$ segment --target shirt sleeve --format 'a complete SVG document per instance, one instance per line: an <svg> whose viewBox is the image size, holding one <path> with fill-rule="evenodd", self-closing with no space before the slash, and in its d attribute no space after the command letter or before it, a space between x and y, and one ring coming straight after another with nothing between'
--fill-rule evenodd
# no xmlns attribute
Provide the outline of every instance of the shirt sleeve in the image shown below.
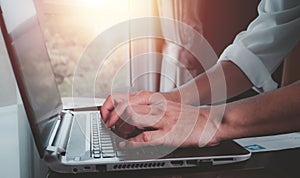
<svg viewBox="0 0 300 178"><path fill-rule="evenodd" d="M219 61L231 61L237 65L245 74L253 84L256 89L262 92L271 90L277 88L278 84L272 79L271 75L287 55L299 41L300 37L300 0L262 0L258 7L258 17L248 26L247 30L242 32L237 35L233 43L226 48L221 55Z"/></svg>

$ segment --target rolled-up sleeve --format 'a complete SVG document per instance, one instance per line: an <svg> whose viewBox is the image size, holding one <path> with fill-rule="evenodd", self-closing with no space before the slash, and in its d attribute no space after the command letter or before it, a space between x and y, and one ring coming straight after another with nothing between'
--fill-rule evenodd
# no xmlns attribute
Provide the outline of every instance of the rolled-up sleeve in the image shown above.
<svg viewBox="0 0 300 178"><path fill-rule="evenodd" d="M262 0L258 7L258 17L248 26L247 30L242 32L237 35L233 43L226 48L221 55L219 61L231 61L237 65L245 74L253 84L255 88L262 92L271 90L276 88L279 85L272 79L271 75L287 55L299 41L300 37L300 0Z"/></svg>

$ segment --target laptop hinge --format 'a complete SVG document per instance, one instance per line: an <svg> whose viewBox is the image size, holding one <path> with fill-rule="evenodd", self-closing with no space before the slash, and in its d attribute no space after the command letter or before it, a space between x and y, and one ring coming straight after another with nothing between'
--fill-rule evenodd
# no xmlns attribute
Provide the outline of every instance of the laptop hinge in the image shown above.
<svg viewBox="0 0 300 178"><path fill-rule="evenodd" d="M57 154L63 155L65 154L68 140L73 118L73 114L69 111L65 111L67 112L63 113L62 119L58 120L58 121L55 126L53 134L50 139L49 144L46 149L49 152L57 152Z"/></svg>

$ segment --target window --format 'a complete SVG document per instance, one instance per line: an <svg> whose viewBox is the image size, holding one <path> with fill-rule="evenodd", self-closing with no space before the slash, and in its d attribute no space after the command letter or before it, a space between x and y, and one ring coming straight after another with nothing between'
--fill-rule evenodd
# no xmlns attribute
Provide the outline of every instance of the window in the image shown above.
<svg viewBox="0 0 300 178"><path fill-rule="evenodd" d="M36 1L39 17L44 34L48 51L53 67L61 95L62 97L79 96L91 96L89 92L91 87L95 88L94 93L97 96L105 96L109 92L111 88L125 88L129 86L129 65L125 65L129 62L128 44L125 43L118 46L104 59L91 58L86 59L87 54L84 54L91 43L98 38L101 33L116 24L129 18L129 1L123 0L39 0ZM99 60L104 60L101 66L94 66L99 63ZM96 47L93 53L99 52ZM94 79L95 82L86 82ZM124 33L128 35L128 32L119 32ZM78 83L74 85L74 80ZM96 74L98 76L91 76Z"/></svg>

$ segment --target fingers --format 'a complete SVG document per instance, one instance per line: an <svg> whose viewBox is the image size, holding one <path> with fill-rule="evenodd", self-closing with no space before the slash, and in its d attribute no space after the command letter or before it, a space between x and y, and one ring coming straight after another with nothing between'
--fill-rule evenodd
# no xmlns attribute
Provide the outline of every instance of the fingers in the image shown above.
<svg viewBox="0 0 300 178"><path fill-rule="evenodd" d="M160 123L164 114L163 109L160 107L162 106L154 105L135 105L126 108L126 113L125 111L124 117L128 118L127 121L130 124L136 126L136 127L141 129L146 128L158 129L160 127L161 123Z"/></svg>
<svg viewBox="0 0 300 178"><path fill-rule="evenodd" d="M121 112L117 111L119 109L115 109L111 114L110 120L108 122L107 126L110 127L116 123L119 119L120 118L125 122L128 124L132 125L140 129L149 128L154 128L156 129L160 127L161 123L164 113L165 113L162 105L131 105L124 108L123 106L119 106L118 108L120 107L122 111Z"/></svg>
<svg viewBox="0 0 300 178"><path fill-rule="evenodd" d="M111 120L109 124L110 126L114 124L118 118L123 112L126 107L126 106L133 105L146 105L150 104L150 96L154 93L145 91L142 91L136 94L115 94L108 96L108 97L101 108L100 109L103 121L106 122L110 119ZM116 111L116 112L112 114L112 113L115 109Z"/></svg>
<svg viewBox="0 0 300 178"><path fill-rule="evenodd" d="M151 104L149 99L153 94L154 93L145 91L141 91L131 97L129 99L129 104L136 105L146 105Z"/></svg>
<svg viewBox="0 0 300 178"><path fill-rule="evenodd" d="M165 144L165 141L162 133L160 130L157 130L153 131L147 131L143 132L135 137L131 138L128 140L120 142L119 145L122 148L136 148L148 146L155 146Z"/></svg>
<svg viewBox="0 0 300 178"><path fill-rule="evenodd" d="M108 120L111 116L111 112L118 106L120 106L121 103L127 103L126 100L127 102L132 95L133 97L133 94L115 94L108 96L108 97L100 109L101 114L104 122L107 122ZM118 111L121 112L121 111L122 110Z"/></svg>
<svg viewBox="0 0 300 178"><path fill-rule="evenodd" d="M114 107L114 102L111 95L105 100L105 101L101 108L100 107L100 111L103 121L106 122L108 120L110 113L113 109Z"/></svg>
<svg viewBox="0 0 300 178"><path fill-rule="evenodd" d="M136 127L129 124L128 123L123 121L123 120L120 119L116 122L115 127L113 130L114 133L116 134L120 137L124 139L129 139L127 138L133 137L141 133L142 131L136 128Z"/></svg>
<svg viewBox="0 0 300 178"><path fill-rule="evenodd" d="M115 126L115 124L122 115L127 106L125 103L121 103L116 106L118 107L115 107L115 108L110 114L109 120L106 119L106 126L109 128L113 126L114 124ZM123 117L122 119L125 121L126 121L126 118Z"/></svg>
<svg viewBox="0 0 300 178"><path fill-rule="evenodd" d="M166 101L166 99L163 95L162 93L154 93L149 97L148 102L149 100L149 104L158 104Z"/></svg>
<svg viewBox="0 0 300 178"><path fill-rule="evenodd" d="M198 109L193 107L188 106L185 107L177 103L167 102L154 105L138 105L136 109L141 109L137 112L147 112L147 114L143 116L136 113L129 113L134 112L129 109L125 109L132 117L130 118L133 126L148 128L152 129L151 131L146 129L138 135L124 142L119 143L121 148L134 148L148 146L157 146L162 145L174 147L181 146L192 146L196 145L201 134L201 130L199 130L200 133L194 132L195 134L191 135L197 123L198 113ZM132 110L135 110L134 105Z"/></svg>
<svg viewBox="0 0 300 178"><path fill-rule="evenodd" d="M108 96L108 97L102 106L100 110L101 112L102 118L105 122L109 119L110 115L110 114L115 108L118 104L123 102L127 100L132 94L115 94Z"/></svg>
<svg viewBox="0 0 300 178"><path fill-rule="evenodd" d="M120 118L125 121L132 125L133 125L139 128L148 127L150 127L159 122L159 121L162 117L164 113L163 110L164 106L163 103L165 102L161 102L157 104L148 105L142 105L149 102L144 98L138 100L132 99L134 100L130 99L130 102L124 102L124 101L117 103L112 111L109 111L109 117L104 119L108 128L112 127ZM156 95L156 97L158 96L160 95ZM107 111L108 109L104 110ZM105 111L104 114L106 114Z"/></svg>
<svg viewBox="0 0 300 178"><path fill-rule="evenodd" d="M133 107L134 106L129 106L125 103L120 103L115 108L110 114L109 120L106 120L107 123L106 124L109 128L116 124L116 123L120 118L124 121L126 122L130 122L129 119L129 118L134 117L131 115L134 115L136 113L142 114L143 110L141 108L137 108L137 106L134 112L133 109L129 109Z"/></svg>

